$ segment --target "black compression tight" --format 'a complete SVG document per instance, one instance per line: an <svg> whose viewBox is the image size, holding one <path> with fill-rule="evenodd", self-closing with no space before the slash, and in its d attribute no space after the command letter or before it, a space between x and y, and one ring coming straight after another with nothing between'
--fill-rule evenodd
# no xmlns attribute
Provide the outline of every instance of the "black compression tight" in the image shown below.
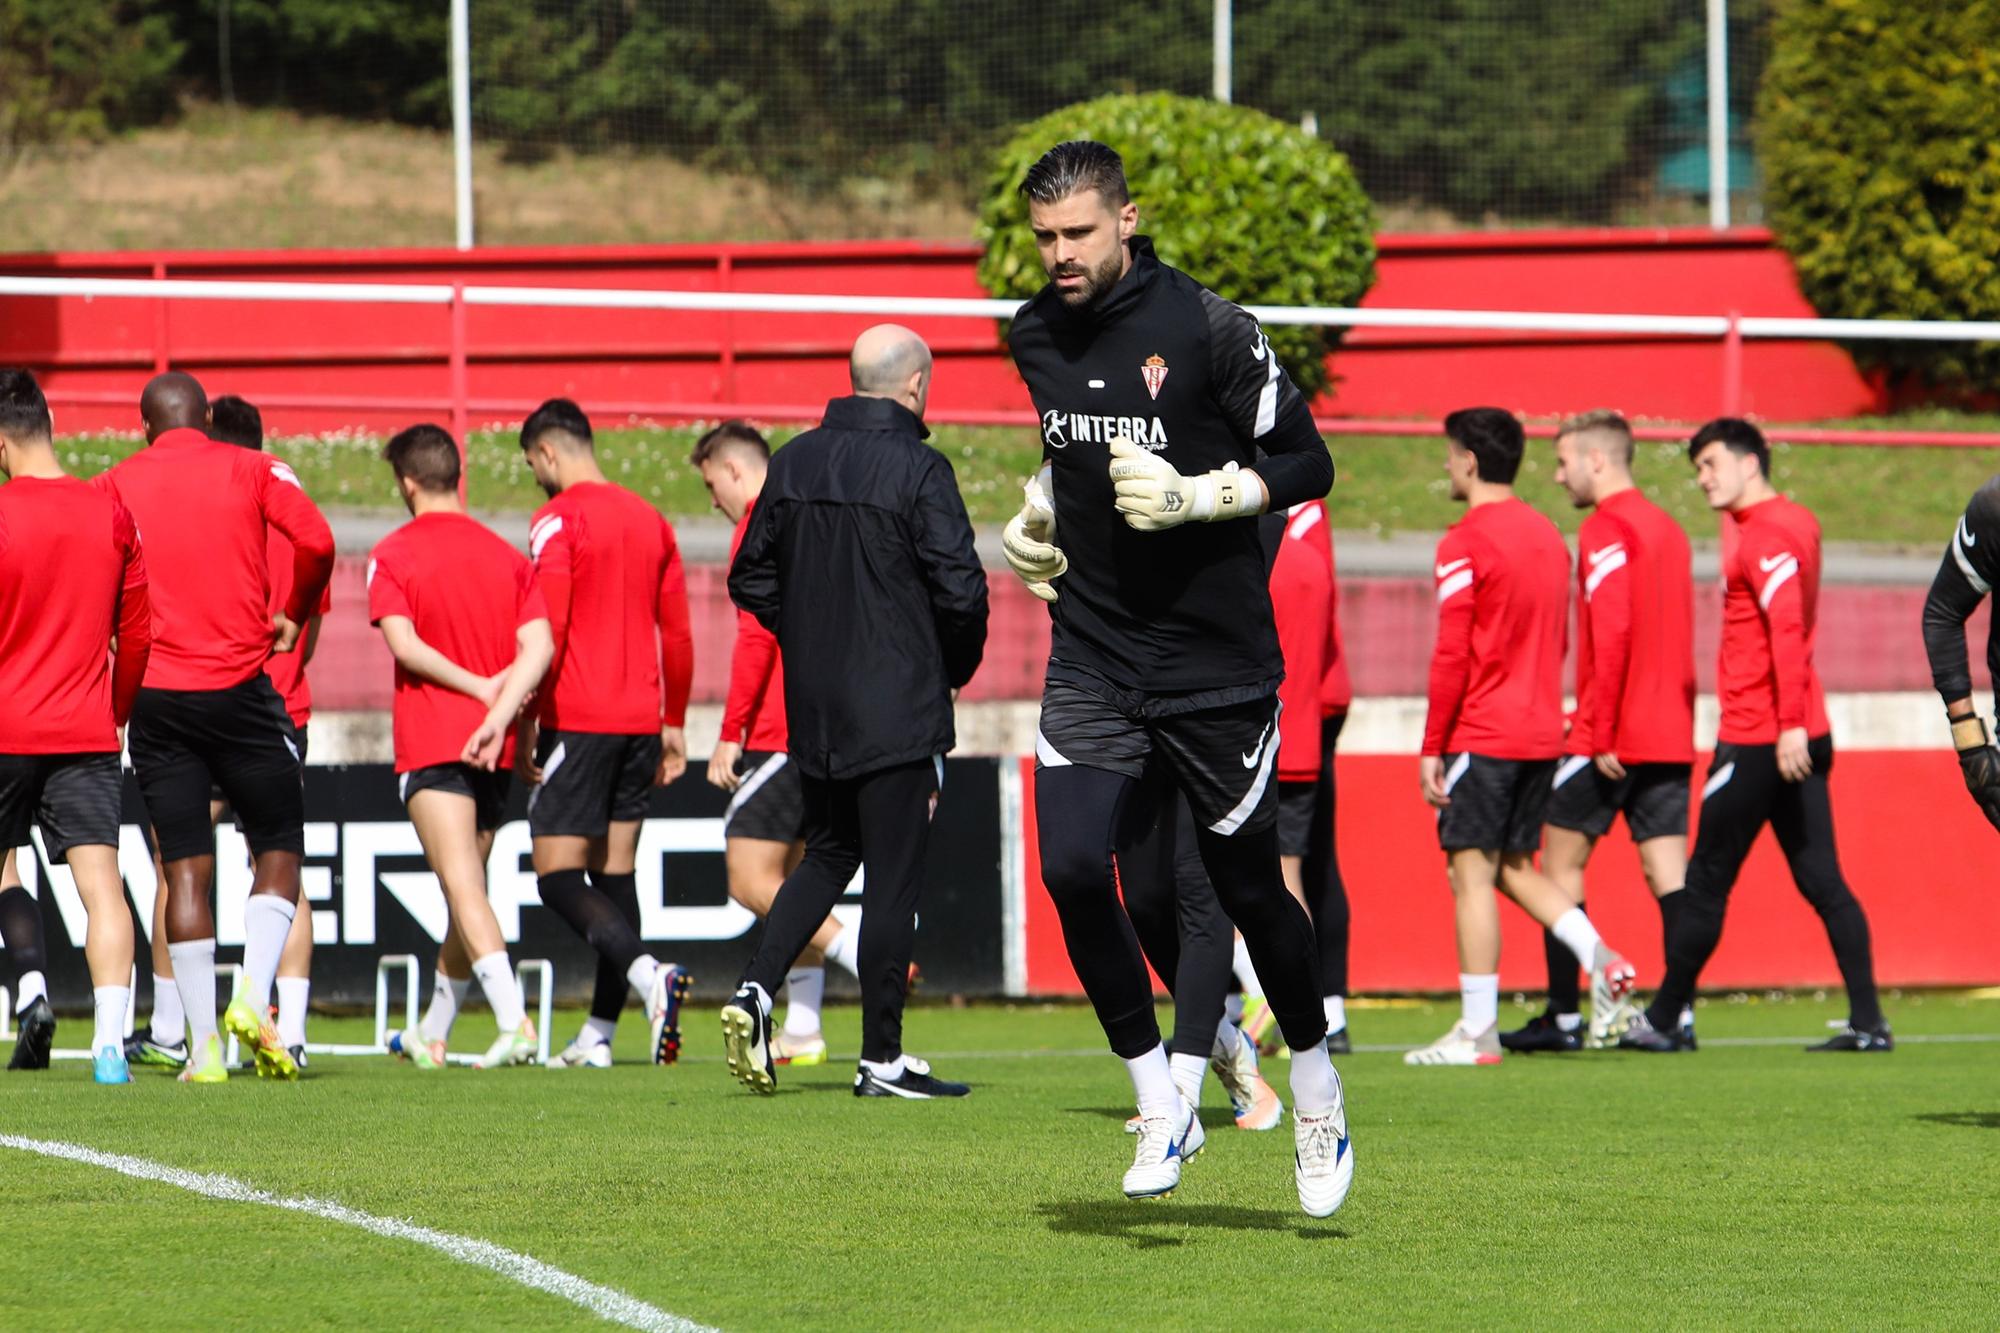
<svg viewBox="0 0 2000 1333"><path fill-rule="evenodd" d="M630 984L624 970L616 966L607 956L600 954L597 965L591 1017L615 1023L623 1010ZM615 874L592 872L589 877L592 886L607 898L631 926L636 937L639 925L639 911L636 890L636 873Z"/></svg>
<svg viewBox="0 0 2000 1333"><path fill-rule="evenodd" d="M1322 721L1321 767L1315 793L1313 820L1302 868L1302 879L1318 944L1322 989L1326 996L1347 996L1349 988L1348 973L1350 909L1339 865L1336 835L1337 795L1334 760L1336 744L1345 721L1344 713Z"/></svg>
<svg viewBox="0 0 2000 1333"><path fill-rule="evenodd" d="M1231 981L1234 930L1202 865L1186 802L1167 780L1150 776L1143 788L1144 809L1131 809L1117 844L1118 887L1147 960L1169 988L1176 1004L1172 1052L1206 1057L1214 1045ZM1143 791L1137 789L1127 803L1138 808Z"/></svg>
<svg viewBox="0 0 2000 1333"><path fill-rule="evenodd" d="M44 972L47 965L41 916L38 902L23 887L16 885L0 892L0 944L4 946L13 969L17 988L20 975L29 971Z"/></svg>

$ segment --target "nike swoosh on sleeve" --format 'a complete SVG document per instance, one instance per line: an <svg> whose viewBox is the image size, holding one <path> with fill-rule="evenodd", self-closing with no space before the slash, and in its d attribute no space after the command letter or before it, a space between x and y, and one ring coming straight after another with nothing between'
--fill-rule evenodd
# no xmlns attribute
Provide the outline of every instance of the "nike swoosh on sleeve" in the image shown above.
<svg viewBox="0 0 2000 1333"><path fill-rule="evenodd" d="M1758 563L1762 571L1768 573L1772 572L1789 560L1796 560L1790 553L1782 552L1780 554L1767 558L1761 558Z"/></svg>
<svg viewBox="0 0 2000 1333"><path fill-rule="evenodd" d="M1447 578L1456 571L1471 564L1470 558L1462 558L1454 561L1436 566L1435 570L1437 578L1443 579Z"/></svg>

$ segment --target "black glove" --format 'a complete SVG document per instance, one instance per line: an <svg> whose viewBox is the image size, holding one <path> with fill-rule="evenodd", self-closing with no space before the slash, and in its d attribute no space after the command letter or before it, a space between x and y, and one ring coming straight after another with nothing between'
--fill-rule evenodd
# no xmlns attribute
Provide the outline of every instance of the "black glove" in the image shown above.
<svg viewBox="0 0 2000 1333"><path fill-rule="evenodd" d="M1952 719L1953 736L1962 773L1968 790L1990 823L2000 830L2000 752L1988 738L1983 719L1973 718Z"/></svg>

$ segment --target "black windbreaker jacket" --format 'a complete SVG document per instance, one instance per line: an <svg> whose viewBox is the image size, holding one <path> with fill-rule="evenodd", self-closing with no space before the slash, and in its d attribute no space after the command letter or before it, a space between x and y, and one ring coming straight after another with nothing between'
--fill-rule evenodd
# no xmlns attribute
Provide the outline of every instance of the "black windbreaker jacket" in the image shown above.
<svg viewBox="0 0 2000 1333"><path fill-rule="evenodd" d="M776 452L728 580L731 599L776 634L783 659L790 756L805 776L843 780L945 752L956 744L950 691L966 684L981 662L988 623L987 579L975 551L973 533L948 460L924 443L924 423L902 405L880 397L847 397L830 401L821 427L801 434Z"/></svg>
<svg viewBox="0 0 2000 1333"><path fill-rule="evenodd" d="M1131 240L1132 267L1111 291L1091 308L1073 312L1049 286L1022 307L1009 332L1011 351L1040 415L1045 457L1052 463L1057 544L1070 560L1052 607L1052 660L1085 668L1123 688L1178 696L1273 687L1284 674L1267 586L1268 556L1255 521L1194 522L1163 532L1133 531L1115 510L1108 444L1119 433L1160 454L1183 475L1199 475L1233 462L1259 472L1274 512L1329 492L1333 463L1302 395L1277 362L1261 329L1249 314L1158 259L1146 237Z"/></svg>

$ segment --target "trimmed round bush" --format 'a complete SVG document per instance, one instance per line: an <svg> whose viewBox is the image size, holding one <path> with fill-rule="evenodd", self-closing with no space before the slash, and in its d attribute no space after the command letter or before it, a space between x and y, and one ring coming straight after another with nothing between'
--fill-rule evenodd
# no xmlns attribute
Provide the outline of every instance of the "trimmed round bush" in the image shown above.
<svg viewBox="0 0 2000 1333"><path fill-rule="evenodd" d="M995 297L1026 299L1046 284L1018 187L1032 164L1058 141L1093 138L1120 152L1143 233L1151 237L1160 256L1229 300L1244 304L1349 306L1358 303L1375 279L1373 208L1346 158L1324 141L1252 109L1166 94L1109 96L1063 108L1024 126L998 155L983 197L976 236L987 250L978 269L980 281ZM1266 330L1281 362L1309 399L1328 386L1325 359L1341 330L1286 325Z"/></svg>

